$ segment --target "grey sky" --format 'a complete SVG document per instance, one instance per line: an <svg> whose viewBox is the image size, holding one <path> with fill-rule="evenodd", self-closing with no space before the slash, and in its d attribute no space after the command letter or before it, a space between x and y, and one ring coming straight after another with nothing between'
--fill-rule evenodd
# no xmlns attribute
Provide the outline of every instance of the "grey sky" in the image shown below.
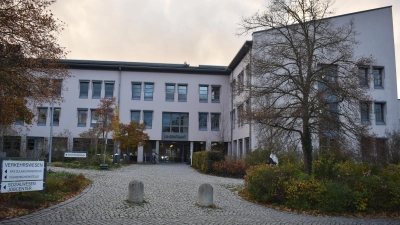
<svg viewBox="0 0 400 225"><path fill-rule="evenodd" d="M146 62L175 63L182 63L186 62L192 65L204 64L209 65L228 65L246 39L250 40L251 36L237 36L238 23L243 16L248 17L258 10L263 11L269 0L58 0L51 8L56 17L63 21L68 25L59 37L59 44L70 51L67 58L74 59ZM400 54L400 14L400 0L337 0L334 6L337 15L388 6L392 6L396 50L396 54ZM400 57L396 59L398 69L400 65Z"/></svg>

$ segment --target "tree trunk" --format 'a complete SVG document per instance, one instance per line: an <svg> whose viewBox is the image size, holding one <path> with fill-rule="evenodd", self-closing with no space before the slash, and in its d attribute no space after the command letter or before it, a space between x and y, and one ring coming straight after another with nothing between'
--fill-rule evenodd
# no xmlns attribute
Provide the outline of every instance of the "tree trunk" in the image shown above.
<svg viewBox="0 0 400 225"><path fill-rule="evenodd" d="M303 132L303 134L301 138L302 146L304 161L304 169L307 174L311 175L312 171L312 153L313 149L312 142L311 133L309 129L308 125L304 125Z"/></svg>

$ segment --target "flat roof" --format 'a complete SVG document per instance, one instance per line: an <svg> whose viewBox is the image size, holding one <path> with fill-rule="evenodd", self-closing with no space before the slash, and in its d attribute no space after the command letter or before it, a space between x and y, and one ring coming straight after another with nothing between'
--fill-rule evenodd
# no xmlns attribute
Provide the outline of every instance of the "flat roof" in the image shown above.
<svg viewBox="0 0 400 225"><path fill-rule="evenodd" d="M66 66L71 69L80 69L103 70L140 71L143 72L153 72L176 73L201 74L220 75L228 75L231 73L226 66L203 65L195 66L191 66L185 63L183 64L152 63L142 62L132 62L110 61L86 60L81 60L61 59L60 62Z"/></svg>

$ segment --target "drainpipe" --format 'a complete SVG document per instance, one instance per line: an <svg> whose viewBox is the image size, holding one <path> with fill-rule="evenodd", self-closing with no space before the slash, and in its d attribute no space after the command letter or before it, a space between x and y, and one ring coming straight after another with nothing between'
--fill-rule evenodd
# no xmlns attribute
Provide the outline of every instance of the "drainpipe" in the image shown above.
<svg viewBox="0 0 400 225"><path fill-rule="evenodd" d="M233 80L233 69L231 72L230 79L231 77L230 82L231 85L229 86L231 87L230 90L231 102L230 119L230 123L231 133L230 137L231 135L231 141L230 139L231 145L231 157L233 154L233 113L232 115L233 111L233 99L234 95L233 97L232 83L231 83Z"/></svg>
<svg viewBox="0 0 400 225"><path fill-rule="evenodd" d="M120 101L121 87L121 67L119 67L119 78L118 93L118 103L117 103L119 111L120 111Z"/></svg>

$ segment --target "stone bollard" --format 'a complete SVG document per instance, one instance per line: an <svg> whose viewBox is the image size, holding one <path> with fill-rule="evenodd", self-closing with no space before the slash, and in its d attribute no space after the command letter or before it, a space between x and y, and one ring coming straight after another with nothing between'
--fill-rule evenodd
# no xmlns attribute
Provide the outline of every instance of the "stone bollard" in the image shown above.
<svg viewBox="0 0 400 225"><path fill-rule="evenodd" d="M198 193L198 204L201 206L205 206L207 207L213 205L213 188L210 184L206 183L203 183L205 184L200 185Z"/></svg>
<svg viewBox="0 0 400 225"><path fill-rule="evenodd" d="M144 198L144 186L142 182L137 180L136 180L129 182L129 193L128 200L129 202L138 203L142 203Z"/></svg>

